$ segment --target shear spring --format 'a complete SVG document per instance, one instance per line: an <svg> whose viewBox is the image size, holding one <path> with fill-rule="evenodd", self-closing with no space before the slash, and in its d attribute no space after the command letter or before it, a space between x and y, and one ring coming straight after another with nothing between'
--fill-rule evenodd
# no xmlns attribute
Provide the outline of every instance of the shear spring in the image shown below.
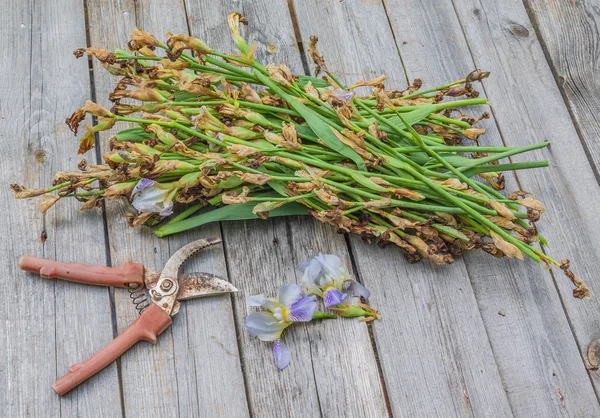
<svg viewBox="0 0 600 418"><path fill-rule="evenodd" d="M128 289L130 296L131 300L140 315L151 303L149 296L145 288L135 283L129 285Z"/></svg>

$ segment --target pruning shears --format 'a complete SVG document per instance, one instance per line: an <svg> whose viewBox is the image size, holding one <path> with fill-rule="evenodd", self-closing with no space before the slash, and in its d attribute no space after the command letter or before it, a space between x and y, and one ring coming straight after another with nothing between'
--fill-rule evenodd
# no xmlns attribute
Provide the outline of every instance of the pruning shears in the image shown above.
<svg viewBox="0 0 600 418"><path fill-rule="evenodd" d="M175 252L167 262L160 273L138 264L127 261L118 267L96 266L89 266L81 264L69 264L28 256L24 256L19 259L19 267L24 270L39 273L42 278L56 278L74 282L96 285L128 288L133 303L141 314L136 320L112 341L86 361L71 366L66 375L55 381L52 387L58 395L64 395L109 365L138 342L145 341L155 344L159 335L171 325L173 316L179 311L180 300L223 294L238 291L235 287L228 282L210 273L194 273L178 276L178 272L183 263L196 252L221 242L220 238L208 238L191 242Z"/></svg>

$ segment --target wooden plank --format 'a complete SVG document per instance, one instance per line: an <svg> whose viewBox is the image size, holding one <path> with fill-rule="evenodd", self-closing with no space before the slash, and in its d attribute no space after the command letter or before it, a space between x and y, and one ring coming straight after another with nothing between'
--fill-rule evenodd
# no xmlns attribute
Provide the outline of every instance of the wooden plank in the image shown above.
<svg viewBox="0 0 600 418"><path fill-rule="evenodd" d="M156 346L140 345L122 358L122 377L126 415L143 416L172 416L176 414L183 416L248 416L247 404L237 345L231 301L229 295L186 301L174 319L173 327L163 335ZM89 4L91 44L106 48L125 47L130 33L136 25L162 39L167 31L187 33L184 3L167 3L159 1L123 1L119 3L105 1ZM129 208L110 204L108 212L112 262L118 264L128 258L143 263L149 267L160 269L172 253L190 241L209 236L220 236L219 226L215 225L167 239L154 238L149 228L128 228L122 216ZM187 262L183 271L208 271L227 278L223 249L219 247L204 252ZM126 292L115 292L119 331L128 326L137 315ZM114 87L116 79L97 67L94 76L99 103L108 105L107 95ZM105 140L103 150L107 149Z"/></svg>
<svg viewBox="0 0 600 418"><path fill-rule="evenodd" d="M472 253L464 257L475 293L513 410L516 415L535 416L556 416L566 411L575 414L581 404L590 398L589 382L580 366L580 357L554 285L547 274L533 263L517 263L505 260L497 260L484 253ZM398 1L386 1L391 24L401 48L401 52L410 77L424 77L427 86L434 86L463 77L473 69L474 65L458 19L450 2L435 2L436 14L428 13L434 6L434 2L402 2L402 13ZM488 132L481 140L484 145L503 142L493 120L486 124ZM558 387L578 388L575 392L580 393L562 401L557 392ZM507 180L507 191L519 188L511 175ZM492 75L486 85L496 80L497 72L492 69ZM500 310L505 316L499 315Z"/></svg>
<svg viewBox="0 0 600 418"><path fill-rule="evenodd" d="M74 1L59 1L50 3L15 2L4 8L0 33L9 44L1 61L3 98L0 107L5 128L0 135L0 142L15 158L2 158L0 171L5 172L0 193L4 216L1 222L6 235L0 244L7 273L2 280L6 289L11 289L2 317L6 327L0 338L4 351L0 367L6 387L1 398L6 416L88 416L93 415L120 416L121 410L116 366L112 366L84 386L59 399L51 388L52 382L66 372L68 367L87 358L112 337L109 297L108 289L40 279L19 270L16 263L19 256L29 254L70 262L86 262L100 264L105 263L105 246L102 221L98 222L94 214L79 215L78 202L67 199L49 211L45 218L36 210L34 201L15 201L8 190L8 184L15 182L34 187L47 187L56 171L74 167L77 161L72 157L77 146L63 119L72 109L72 103L89 97L89 78L86 62L75 63L71 51L85 42L85 24L82 3ZM40 244L39 236L45 225L48 236L45 246ZM106 403L107 396L116 401Z"/></svg>
<svg viewBox="0 0 600 418"><path fill-rule="evenodd" d="M538 198L544 201L548 210L539 226L540 231L550 242L549 254L569 258L573 269L586 280L594 295L600 290L596 265L600 252L595 243L600 226L595 222L597 205L600 201L600 191L595 177L558 89L552 81L552 75L541 48L536 39L523 4L515 1L501 7L486 1L481 3L467 2L455 6L477 65L495 70L498 78L485 84L486 90L494 105L495 115L504 136L514 145L534 142L529 138L549 140L552 144L549 151L533 153L531 158L549 158L552 170L525 171L518 176L520 184L525 190L536 190ZM583 356L590 341L598 336L597 314L599 305L597 298L581 301L571 297L571 285L560 272L554 272L556 284ZM536 97L543 97L543 106L531 105L528 99L530 91L536 91ZM516 31L513 21L526 28L530 35L525 37L525 31L518 31L522 36L515 35L507 36L507 30ZM592 371L591 375L597 391L600 375ZM583 404L597 413L597 403L589 401ZM473 13L475 7L480 10L478 16ZM573 362L571 368L582 367ZM588 389L586 399L592 396Z"/></svg>
<svg viewBox="0 0 600 418"><path fill-rule="evenodd" d="M223 223L229 272L235 285L242 290L234 299L240 343L251 412L254 416L317 416L380 417L386 414L385 403L367 327L356 321L334 321L295 326L287 332L285 339L292 352L292 365L280 373L274 365L271 347L247 335L244 329L244 320L248 311L244 298L250 295L261 293L275 295L283 284L300 281L299 265L310 256L321 252L338 254L350 266L350 260L344 238L327 227L308 219L296 219ZM303 72L287 4L283 1L256 1L235 6L248 20L250 24L242 29L248 39L257 41L257 58L263 62L286 63L294 72ZM231 51L233 47L226 21L227 12L233 11L227 2L194 2L188 4L188 16L192 33L219 50ZM265 51L268 41L278 46L278 52L272 57Z"/></svg>
<svg viewBox="0 0 600 418"><path fill-rule="evenodd" d="M437 267L427 263L409 265L401 257L398 248L388 248L383 251L352 238L352 247L361 278L378 298L377 305L385 319L372 325L392 408L394 415L422 416L510 416L511 412L463 261L458 259L452 266ZM403 86L406 80L384 9L380 2L329 2L309 1L295 3L300 31L305 46L311 34L319 35L320 52L324 54L329 68L346 82L372 77L384 73L388 76L388 86Z"/></svg>
<svg viewBox="0 0 600 418"><path fill-rule="evenodd" d="M37 210L33 201L15 201L8 188L11 183L16 182L33 186L46 183L47 169L35 159L35 151L42 148L35 122L39 121L39 111L32 115L32 109L39 107L39 100L31 100L31 88L39 89L39 79L32 77L31 56L20 51L39 52L40 43L33 44L32 37L34 32L39 36L40 24L33 28L33 5L29 2L14 1L6 5L5 12L0 15L0 35L13 47L3 49L3 55L0 61L0 71L8 76L0 77L0 86L4 93L0 105L0 115L4 128L0 132L0 143L4 149L10 149L15 158L0 158L0 171L5 174L1 180L0 193L3 213L9 216L0 217L0 224L5 236L0 242L2 261L5 273L0 280L3 288L10 289L10 299L0 307L0 316L3 322L3 331L0 335L2 350L0 357L0 374L6 387L0 394L0 399L8 416L41 415L46 413L55 416L60 413L60 401L49 387L56 377L55 312L54 283L38 280L34 277L27 277L17 267L16 260L24 253L43 256L44 248L39 242L38 237L43 228L43 218Z"/></svg>
<svg viewBox="0 0 600 418"><path fill-rule="evenodd" d="M597 1L578 1L566 2L555 0L536 2L529 0L524 2L551 67L553 73L573 118L577 129L589 157L593 162L597 177L600 164L600 145L597 140L600 135L600 122L597 116L600 109L600 80L597 63L598 57L596 46L599 38L598 29L600 22L599 5Z"/></svg>
<svg viewBox="0 0 600 418"><path fill-rule="evenodd" d="M464 2L455 6L476 65L491 70L494 76L483 84L491 100L498 125L506 141L516 146L548 139L552 144L550 150L532 153L531 159L549 158L552 169L519 172L519 186L526 190L535 191L539 199L545 202L548 209L538 227L540 231L550 242L549 254L571 258L574 271L586 279L593 292L598 289L594 266L599 254L594 245L597 229L594 220L594 207L600 199L597 184L556 85L552 81L552 76L522 4L515 1L498 6L489 2ZM592 390L588 385L580 358L572 354L559 363L556 362L558 347L565 347L563 339L556 340L556 334L549 329L547 308L536 308L543 320L548 337L540 338L536 350L544 349L543 353L551 353L554 366L543 369L560 368L555 377L567 379L562 382L553 382L556 394L547 394L553 401L555 410L564 410L565 403L572 402L566 407L572 411L596 416L598 406ZM553 275L580 349L585 350L597 331L596 313L598 308L596 299L581 301L571 297L572 286L558 270ZM523 276L536 281L532 288L532 299L539 305L546 296L539 293L539 283L550 280L549 275L537 273L534 277L527 275L510 273L521 281ZM530 319L534 308L524 304L523 314ZM526 405L532 401L523 391L522 403ZM534 98L543 97L543 105ZM597 375L592 375L597 386ZM552 342L552 348L547 346L548 341ZM527 286L520 283L520 289Z"/></svg>

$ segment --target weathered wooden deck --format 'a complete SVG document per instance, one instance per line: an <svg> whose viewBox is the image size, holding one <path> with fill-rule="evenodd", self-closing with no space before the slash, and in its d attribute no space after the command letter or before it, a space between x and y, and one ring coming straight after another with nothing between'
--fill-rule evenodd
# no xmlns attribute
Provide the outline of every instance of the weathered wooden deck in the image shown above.
<svg viewBox="0 0 600 418"><path fill-rule="evenodd" d="M324 0L184 1L146 0L7 0L0 14L0 115L1 229L0 252L3 265L0 346L1 416L180 417L319 417L449 416L508 417L599 416L600 373L585 368L587 345L600 334L600 280L598 276L600 223L598 219L600 151L599 0ZM582 301L571 298L571 286L560 272L549 272L532 262L499 261L483 253L472 253L450 266L409 265L395 248L380 249L340 235L309 218L227 223L160 240L145 231L127 228L117 204L105 211L78 213L77 202L64 203L43 218L32 201L14 201L8 184L47 185L55 171L76 167L76 142L63 121L69 113L90 97L104 104L114 82L100 69L70 54L80 46L124 47L132 29L137 26L162 36L167 30L196 35L215 48L232 50L225 15L237 9L251 21L245 33L257 41L260 58L276 63L285 62L297 73L313 70L304 60L302 49L311 33L318 36L329 67L347 81L387 73L389 85L404 86L409 78L421 77L429 87L460 78L477 67L493 73L483 84L484 94L492 100L494 120L488 120L485 144L525 145L549 139L550 150L536 151L534 157L551 160L551 169L524 171L507 179L507 189L533 190L549 209L538 227L550 242L552 255L571 258L573 267L591 286L594 299ZM208 270L228 278L243 291L236 295L188 301L155 347L143 342L90 381L61 399L49 387L71 365L95 353L137 316L126 291L37 279L20 271L15 262L23 253L88 264L119 264L128 258L159 269L174 250L189 240L209 235L222 235L225 245L194 260L186 270ZM299 279L298 265L308 256L320 251L339 254L372 291L372 301L384 318L370 327L353 319L294 327L286 336L293 362L283 373L274 368L270 345L248 338L243 329L246 295L275 292L283 283ZM279 46L273 58L265 52L268 41ZM40 232L47 231L48 241L40 245Z"/></svg>

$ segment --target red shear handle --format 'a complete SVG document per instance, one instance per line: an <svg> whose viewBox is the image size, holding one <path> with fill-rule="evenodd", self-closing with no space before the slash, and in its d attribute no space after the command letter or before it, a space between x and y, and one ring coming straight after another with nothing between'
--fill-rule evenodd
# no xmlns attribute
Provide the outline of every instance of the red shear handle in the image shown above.
<svg viewBox="0 0 600 418"><path fill-rule="evenodd" d="M156 304L151 304L133 323L112 341L86 361L71 366L67 374L53 383L52 387L57 394L62 396L82 383L103 369L118 358L139 341L147 341L155 345L158 336L172 323L171 317L163 311Z"/></svg>
<svg viewBox="0 0 600 418"><path fill-rule="evenodd" d="M127 261L118 267L96 266L89 266L81 264L72 264L64 263L28 256L24 256L19 259L19 267L24 270L32 272L38 272L42 278L58 278L70 281L94 285L101 285L119 287L129 287L129 285L134 283L141 287L144 283L144 265Z"/></svg>

